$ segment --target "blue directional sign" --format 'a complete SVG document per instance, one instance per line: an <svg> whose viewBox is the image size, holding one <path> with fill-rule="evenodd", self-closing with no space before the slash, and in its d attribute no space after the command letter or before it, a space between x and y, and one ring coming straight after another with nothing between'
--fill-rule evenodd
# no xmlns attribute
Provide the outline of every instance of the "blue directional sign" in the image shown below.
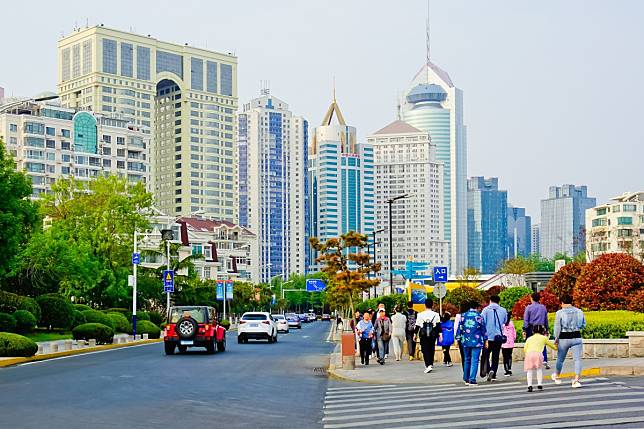
<svg viewBox="0 0 644 429"><path fill-rule="evenodd" d="M140 263L140 253L136 252L134 253L132 253L132 264L135 265L139 265Z"/></svg>
<svg viewBox="0 0 644 429"><path fill-rule="evenodd" d="M225 290L226 288L226 293L225 298L228 300L232 300L233 298L233 286L234 282L232 280L228 280L227 282L226 280L226 285Z"/></svg>
<svg viewBox="0 0 644 429"><path fill-rule="evenodd" d="M438 266L433 268L433 278L434 282L439 283L446 283L448 280L448 271L447 267L442 266Z"/></svg>
<svg viewBox="0 0 644 429"><path fill-rule="evenodd" d="M167 293L173 293L174 291L174 271L172 270L164 270L163 272L163 276L164 292Z"/></svg>
<svg viewBox="0 0 644 429"><path fill-rule="evenodd" d="M430 267L428 262L421 262L407 261L406 263L406 267L408 270L421 271L426 270Z"/></svg>
<svg viewBox="0 0 644 429"><path fill-rule="evenodd" d="M306 282L306 291L309 292L319 292L323 291L326 287L326 283L323 280L319 279L307 279Z"/></svg>
<svg viewBox="0 0 644 429"><path fill-rule="evenodd" d="M218 281L216 284L216 299L219 301L223 301L224 299L224 292L225 282L223 281Z"/></svg>

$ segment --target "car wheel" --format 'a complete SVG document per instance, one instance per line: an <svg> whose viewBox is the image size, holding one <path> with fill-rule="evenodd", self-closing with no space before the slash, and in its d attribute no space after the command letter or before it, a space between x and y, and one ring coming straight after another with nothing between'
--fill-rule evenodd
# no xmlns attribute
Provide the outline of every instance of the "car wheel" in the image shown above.
<svg viewBox="0 0 644 429"><path fill-rule="evenodd" d="M206 346L206 350L208 354L214 354L215 352L215 340L216 339L212 338L207 342Z"/></svg>
<svg viewBox="0 0 644 429"><path fill-rule="evenodd" d="M187 350L187 346L183 345L179 345L178 348L179 352L181 353L185 353Z"/></svg>
<svg viewBox="0 0 644 429"><path fill-rule="evenodd" d="M274 338L274 343L277 343L278 341L278 335L277 332Z"/></svg>
<svg viewBox="0 0 644 429"><path fill-rule="evenodd" d="M167 355L173 355L175 351L176 346L175 343L171 342L166 342L164 343L165 353Z"/></svg>
<svg viewBox="0 0 644 429"><path fill-rule="evenodd" d="M267 338L268 343L273 343L273 338L272 334L269 334Z"/></svg>
<svg viewBox="0 0 644 429"><path fill-rule="evenodd" d="M226 349L226 338L224 337L222 341L218 341L217 344L217 351L220 352L224 352Z"/></svg>

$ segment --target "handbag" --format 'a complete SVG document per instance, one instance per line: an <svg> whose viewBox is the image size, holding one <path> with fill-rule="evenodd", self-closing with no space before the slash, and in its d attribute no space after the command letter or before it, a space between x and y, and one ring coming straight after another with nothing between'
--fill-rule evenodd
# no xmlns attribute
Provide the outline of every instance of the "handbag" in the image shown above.
<svg viewBox="0 0 644 429"><path fill-rule="evenodd" d="M385 332L385 323L381 318L380 322L381 326L381 337L383 341L389 341L391 337L391 334L387 332Z"/></svg>
<svg viewBox="0 0 644 429"><path fill-rule="evenodd" d="M507 336L502 334L503 330L503 329L499 319L498 314L496 309L494 309L494 314L495 320L498 324L501 334L499 335L495 335L494 340L496 342L501 342L501 344L505 344L507 341Z"/></svg>

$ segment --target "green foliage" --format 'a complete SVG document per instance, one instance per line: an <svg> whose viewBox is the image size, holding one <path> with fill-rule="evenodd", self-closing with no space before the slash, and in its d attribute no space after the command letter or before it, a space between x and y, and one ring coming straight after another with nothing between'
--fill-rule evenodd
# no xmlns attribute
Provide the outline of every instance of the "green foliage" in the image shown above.
<svg viewBox="0 0 644 429"><path fill-rule="evenodd" d="M644 331L644 313L631 312L618 310L619 311L588 311L584 313L587 322L587 326L582 332L582 337L587 339L594 338L599 339L626 338L626 332L631 331ZM518 338L521 338L522 326L522 320L514 320ZM554 326L555 314L550 312L548 318L550 327Z"/></svg>
<svg viewBox="0 0 644 429"><path fill-rule="evenodd" d="M32 298L18 295L10 292L0 291L0 311L9 313L13 313L17 310L26 310L33 314L38 320L41 315L41 310L37 302Z"/></svg>
<svg viewBox="0 0 644 429"><path fill-rule="evenodd" d="M159 327L151 322L147 320L137 320L137 329L136 331L137 335L148 334L150 339L159 339L161 331Z"/></svg>
<svg viewBox="0 0 644 429"><path fill-rule="evenodd" d="M476 289L466 286L462 286L448 291L443 301L455 306L459 308L464 304L474 301L481 303L485 302L485 297L484 293Z"/></svg>
<svg viewBox="0 0 644 429"><path fill-rule="evenodd" d="M78 310L74 310L73 313L71 328L74 328L80 325L87 323L87 321L85 317L82 312Z"/></svg>
<svg viewBox="0 0 644 429"><path fill-rule="evenodd" d="M35 327L37 323L35 316L27 310L18 310L13 313L16 323L16 331L20 333L24 333L32 331Z"/></svg>
<svg viewBox="0 0 644 429"><path fill-rule="evenodd" d="M85 316L86 323L99 323L111 327L112 329L116 329L112 318L107 314L100 311L94 310L86 310L81 313Z"/></svg>
<svg viewBox="0 0 644 429"><path fill-rule="evenodd" d="M37 302L41 309L41 313L40 325L46 327L65 329L67 329L71 327L73 319L73 313L74 309L69 301L60 295L54 294L46 294L38 297Z"/></svg>
<svg viewBox="0 0 644 429"><path fill-rule="evenodd" d="M369 299L361 302L356 305L355 310L359 311L362 313L366 311L370 308L375 310L378 306L379 303L384 303L387 314L392 314L395 306L399 304L401 311L405 311L407 307L408 297L406 294L394 294L392 295L387 295L380 297Z"/></svg>
<svg viewBox="0 0 644 429"><path fill-rule="evenodd" d="M79 311L80 312L90 310L92 310L93 309L89 306L84 304L74 304L74 309Z"/></svg>
<svg viewBox="0 0 644 429"><path fill-rule="evenodd" d="M72 331L73 338L76 340L86 340L95 339L98 344L109 344L113 342L114 330L109 326L99 323L87 323L75 327Z"/></svg>
<svg viewBox="0 0 644 429"><path fill-rule="evenodd" d="M105 310L102 310L106 313L118 313L122 314L127 317L127 316L132 314L131 310L130 310L126 308L109 308Z"/></svg>
<svg viewBox="0 0 644 429"><path fill-rule="evenodd" d="M150 311L148 312L149 320L156 325L160 325L165 319L164 315L157 311Z"/></svg>
<svg viewBox="0 0 644 429"><path fill-rule="evenodd" d="M525 287L510 287L499 293L500 301L500 305L510 312L511 312L517 302L523 297L532 293L532 289Z"/></svg>
<svg viewBox="0 0 644 429"><path fill-rule="evenodd" d="M15 258L27 243L31 234L39 228L40 221L37 204L29 198L33 192L30 178L23 171L16 171L16 165L12 157L8 154L2 141L0 139L0 197L0 255L0 279L6 277L11 270Z"/></svg>
<svg viewBox="0 0 644 429"><path fill-rule="evenodd" d="M0 332L15 332L17 323L15 317L10 314L6 313L0 313Z"/></svg>
<svg viewBox="0 0 644 429"><path fill-rule="evenodd" d="M219 323L223 328L227 330L229 329L231 324L229 320L225 319L224 319L219 322Z"/></svg>
<svg viewBox="0 0 644 429"><path fill-rule="evenodd" d="M29 357L35 355L38 349L38 347L36 343L28 338L20 335L9 333L0 333L0 356L5 357ZM3 150L1 146L0 150Z"/></svg>
<svg viewBox="0 0 644 429"><path fill-rule="evenodd" d="M119 313L107 313L106 316L110 318L113 326L116 332L123 333L127 333L131 332L131 325L129 321L123 314Z"/></svg>
<svg viewBox="0 0 644 429"><path fill-rule="evenodd" d="M137 311L136 318L137 316L137 321L150 321L150 317L148 313L143 311Z"/></svg>

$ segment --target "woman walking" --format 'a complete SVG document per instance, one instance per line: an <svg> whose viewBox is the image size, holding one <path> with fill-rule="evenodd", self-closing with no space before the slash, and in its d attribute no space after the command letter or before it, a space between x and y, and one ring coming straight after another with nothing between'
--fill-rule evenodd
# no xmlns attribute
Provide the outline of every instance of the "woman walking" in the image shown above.
<svg viewBox="0 0 644 429"><path fill-rule="evenodd" d="M394 308L394 313L391 318L392 330L392 337L391 339L393 347L394 355L396 361L400 361L402 359L403 345L406 337L406 333L407 317L400 312L400 308L397 304Z"/></svg>
<svg viewBox="0 0 644 429"><path fill-rule="evenodd" d="M438 345L442 347L443 355L443 365L449 367L453 366L450 353L450 349L454 342L454 323L451 319L451 314L448 312L444 312L442 317L441 324L441 328L442 338L439 342Z"/></svg>
<svg viewBox="0 0 644 429"><path fill-rule="evenodd" d="M561 380L559 377L563 368L563 364L569 350L572 350L574 363L575 377L572 383L572 388L581 388L580 380L582 365L581 361L583 345L580 331L585 328L586 324L585 318L583 312L572 305L572 297L567 294L561 297L561 309L557 311L555 318L555 325L554 329L555 343L558 346L556 367L555 372L551 375L555 384L561 384Z"/></svg>
<svg viewBox="0 0 644 429"><path fill-rule="evenodd" d="M536 371L537 381L537 390L543 390L543 368L544 364L543 351L545 345L556 350L556 346L545 336L546 332L545 326L541 325L533 325L533 335L526 340L524 347L525 358L524 359L524 369L527 373L527 378L528 392L533 392L533 377Z"/></svg>
<svg viewBox="0 0 644 429"><path fill-rule="evenodd" d="M504 372L504 376L508 377L512 375L512 360L513 350L516 339L516 330L511 318L511 313L508 313L507 319L503 327L503 335L507 338L506 342L502 344L502 352Z"/></svg>
<svg viewBox="0 0 644 429"><path fill-rule="evenodd" d="M462 315L467 312L469 308L469 302L465 302L460 305L459 313L456 314L454 324L454 330L455 336L458 332L459 326L462 320ZM457 341L457 345L459 349L459 352L461 360L462 367L464 367L465 360L464 357L464 351L462 343L463 342Z"/></svg>
<svg viewBox="0 0 644 429"><path fill-rule="evenodd" d="M354 343L355 341L355 350L357 356L358 352L358 347L360 339L357 333L357 325L360 321L361 320L361 316L359 311L355 311L354 316L349 322L349 325L351 329L354 334L355 338Z"/></svg>
<svg viewBox="0 0 644 429"><path fill-rule="evenodd" d="M367 312L363 314L363 319L358 322L356 329L358 335L360 339L360 351L361 363L364 365L369 365L369 360L371 353L371 343L373 336L374 332L374 328L371 322L371 315Z"/></svg>
<svg viewBox="0 0 644 429"><path fill-rule="evenodd" d="M462 344L464 352L463 379L466 385L474 387L478 385L476 379L480 355L483 348L488 346L486 331L484 321L478 309L480 304L476 301L472 301L469 306L469 310L462 314L458 329L457 337L458 342Z"/></svg>
<svg viewBox="0 0 644 429"><path fill-rule="evenodd" d="M382 365L384 365L387 354L388 344L391 338L392 328L391 320L386 316L384 308L380 308L378 317L374 325L375 336L376 338L378 350L378 357L377 361Z"/></svg>

